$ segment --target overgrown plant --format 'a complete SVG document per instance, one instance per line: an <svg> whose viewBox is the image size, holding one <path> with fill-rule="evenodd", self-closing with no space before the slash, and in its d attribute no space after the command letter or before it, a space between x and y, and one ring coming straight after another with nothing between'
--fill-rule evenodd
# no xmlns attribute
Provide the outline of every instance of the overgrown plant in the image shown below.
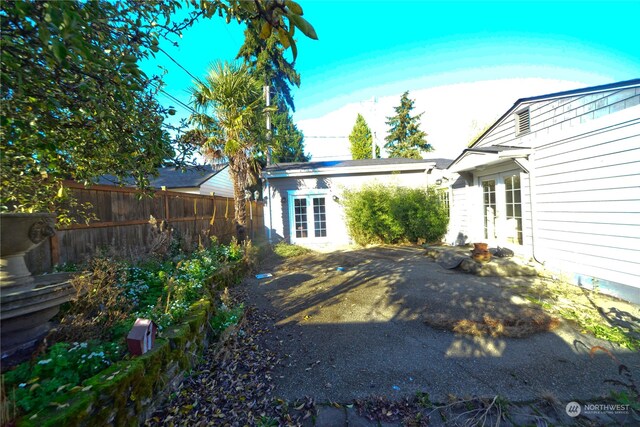
<svg viewBox="0 0 640 427"><path fill-rule="evenodd" d="M20 413L38 411L48 406L66 405L55 400L68 392L88 391L82 382L124 357L125 338L137 317L150 318L163 329L182 320L194 302L204 298L214 301L217 297L213 284L219 271L228 268L234 281L239 280L248 262L256 255L249 242L242 245L235 241L228 245L221 245L213 238L210 246L182 256L178 263L151 258L135 266L109 257L97 258L91 261L88 272L76 278L77 300L66 306L55 333L48 338L48 343L55 342L49 349L44 349L27 362L6 373L3 379L6 383L6 395L2 395L2 411L13 418L16 414L10 410L14 405ZM211 325L217 333L242 319L243 306L230 308L230 299L223 294L223 303Z"/></svg>
<svg viewBox="0 0 640 427"><path fill-rule="evenodd" d="M280 242L273 246L273 252L277 255L283 258L290 258L308 254L312 253L312 250L298 245L289 244L285 242Z"/></svg>
<svg viewBox="0 0 640 427"><path fill-rule="evenodd" d="M605 382L622 388L622 390L611 390L611 397L618 403L622 405L627 405L632 412L635 419L640 421L640 389L629 367L620 362L611 351L601 346L593 346L590 351L590 356L594 357L595 353L599 351L603 352L609 356L618 366L618 373L623 379L607 379Z"/></svg>
<svg viewBox="0 0 640 427"><path fill-rule="evenodd" d="M70 391L84 391L80 385L82 381L96 374L116 361L121 359L123 347L118 343L100 343L96 341L88 342L58 343L54 345L34 364L24 363L5 374L5 382L11 389L16 406L27 413L36 409L43 409L50 405L56 405L55 397Z"/></svg>
<svg viewBox="0 0 640 427"><path fill-rule="evenodd" d="M430 187L425 189L416 189L376 184L365 186L357 190L344 190L343 197L348 228L352 238L360 245L379 243L398 243L406 241L416 242L420 239L430 242L438 242L446 232L449 219L447 209L435 189Z"/></svg>
<svg viewBox="0 0 640 427"><path fill-rule="evenodd" d="M297 55L295 27L308 37L318 39L314 29L303 16L302 6L293 1L257 0L253 1L231 0L174 1L155 0L73 1L2 1L0 91L0 160L0 206L3 210L27 212L57 212L61 223L74 221L77 210L59 209L74 196L64 187L66 178L89 184L102 174L111 174L122 179L133 179L142 189L149 185L148 179L164 161L180 162L196 148L189 144L172 145L169 130L163 123L164 117L176 113L173 108L160 105L156 96L163 84L158 76L148 76L140 70L139 63L160 51L159 42L164 39L176 44L183 31L201 18L224 17L226 21L249 22L260 30L259 36L264 39L277 33L284 49L273 54L283 55L285 49L291 48L294 62ZM173 15L183 7L188 10L183 21ZM185 155L174 152L179 145L190 152Z"/></svg>

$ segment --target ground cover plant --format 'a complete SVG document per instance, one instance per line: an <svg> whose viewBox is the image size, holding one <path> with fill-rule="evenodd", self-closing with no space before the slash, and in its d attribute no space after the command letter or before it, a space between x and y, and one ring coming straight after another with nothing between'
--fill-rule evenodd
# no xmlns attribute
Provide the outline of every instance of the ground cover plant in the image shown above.
<svg viewBox="0 0 640 427"><path fill-rule="evenodd" d="M525 294L527 300L539 306L548 313L565 319L577 325L582 331L587 332L598 338L615 343L630 350L640 351L640 319L629 311L606 307L602 302L611 297L600 294L597 290L589 290L568 284L558 280L545 279L534 286L526 289Z"/></svg>
<svg viewBox="0 0 640 427"><path fill-rule="evenodd" d="M22 363L3 375L3 409L10 408L8 419L55 405L55 397L68 392L86 391L83 382L118 361L129 358L126 349L126 335L137 318L148 318L156 323L160 332L183 319L191 305L202 298L217 301L220 308L212 326L217 334L238 321L244 308L224 306L217 294L220 283L230 284L240 278L240 269L233 267L242 264L252 248L250 244L241 245L234 241L227 245L221 245L214 239L208 248L202 247L191 253L182 253L164 260L152 258L136 264L106 257L96 257L85 266L86 270L72 281L78 293L76 299L64 307L58 319L58 324L29 362Z"/></svg>
<svg viewBox="0 0 640 427"><path fill-rule="evenodd" d="M283 258L290 258L309 254L313 252L312 250L301 246L289 244L285 242L280 242L273 246L273 252L277 255Z"/></svg>
<svg viewBox="0 0 640 427"><path fill-rule="evenodd" d="M368 185L356 190L346 190L343 194L343 201L349 233L356 243L363 245L379 243L386 243L391 244L405 242L417 242L421 240L427 242L439 242L447 231L449 218L447 209L440 196L434 188L416 189L376 184Z"/></svg>

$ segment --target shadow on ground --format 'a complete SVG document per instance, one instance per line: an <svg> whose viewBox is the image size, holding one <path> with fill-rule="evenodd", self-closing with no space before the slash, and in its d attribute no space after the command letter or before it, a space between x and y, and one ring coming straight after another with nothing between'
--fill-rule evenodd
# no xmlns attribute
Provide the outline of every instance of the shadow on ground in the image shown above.
<svg viewBox="0 0 640 427"><path fill-rule="evenodd" d="M279 354L281 362L274 372L277 395L290 400L309 395L317 400L346 402L373 395L397 398L427 391L434 401L445 401L450 394L458 396L485 396L500 395L513 401L533 400L547 394L563 402L607 396L613 387L603 381L617 377L617 366L604 351L589 355L592 346L602 346L636 372L640 371L637 355L616 345L582 333L564 321L554 331L537 333L524 338L461 335L427 326L425 319L435 315L450 318L481 320L488 315L518 319L538 309L526 299L532 286L540 286L537 278L478 277L444 269L424 257L424 251L415 247L380 247L368 249L308 255L286 260L271 259L261 268L274 274L268 281L248 280L248 302L269 315L273 322L272 331L264 336L264 344ZM627 321L639 317L636 306L608 307L599 301L603 314Z"/></svg>

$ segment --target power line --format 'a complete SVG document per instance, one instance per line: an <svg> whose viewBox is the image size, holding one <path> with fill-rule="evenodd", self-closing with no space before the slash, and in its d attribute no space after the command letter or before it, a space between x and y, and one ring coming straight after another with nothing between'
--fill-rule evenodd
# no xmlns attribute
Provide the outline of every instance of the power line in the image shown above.
<svg viewBox="0 0 640 427"><path fill-rule="evenodd" d="M162 48L158 48L161 52L165 54L169 59L177 65L190 76L196 81L200 81L201 80L196 77L176 60L164 50Z"/></svg>
<svg viewBox="0 0 640 427"><path fill-rule="evenodd" d="M159 91L188 110L194 114L198 114L197 111L187 104L179 100L179 99L162 89L159 89Z"/></svg>

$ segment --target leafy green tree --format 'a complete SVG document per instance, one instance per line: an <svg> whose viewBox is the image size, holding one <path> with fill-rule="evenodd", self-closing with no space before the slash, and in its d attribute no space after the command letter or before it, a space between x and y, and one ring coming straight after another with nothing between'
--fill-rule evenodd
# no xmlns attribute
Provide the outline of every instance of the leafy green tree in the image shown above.
<svg viewBox="0 0 640 427"><path fill-rule="evenodd" d="M203 80L195 83L192 89L192 99L198 113L192 115L192 119L198 126L203 138L202 151L205 156L213 160L228 160L230 175L233 181L235 210L234 219L239 240L244 240L247 217L245 191L249 186L255 184L257 163L255 153L259 146L259 138L262 133L259 128L264 107L261 84L253 75L246 64L216 62Z"/></svg>
<svg viewBox="0 0 640 427"><path fill-rule="evenodd" d="M373 136L370 129L362 115L358 113L354 126L350 135L349 136L351 155L353 160L362 159L372 159L372 154ZM380 152L379 147L376 146L376 158L380 158Z"/></svg>
<svg viewBox="0 0 640 427"><path fill-rule="evenodd" d="M422 158L421 152L428 152L433 150L432 146L426 141L426 133L420 130L420 119L423 113L419 114L415 116L411 116L411 112L414 108L414 100L408 99L409 92L407 91L401 96L400 105L394 108L396 114L388 119L387 124L390 128L386 139L387 143L385 145L389 153L389 157L398 157L419 159Z"/></svg>
<svg viewBox="0 0 640 427"><path fill-rule="evenodd" d="M99 0L90 2L68 1L2 1L0 13L1 44L0 87L0 111L1 177L0 206L5 210L29 212L57 210L69 196L64 186L65 178L90 183L98 176L108 173L120 178L133 177L143 189L157 167L175 155L168 132L163 127L163 117L173 112L159 105L155 96L161 82L142 73L138 66L139 61L158 51L160 39L176 36L198 19L218 16L258 24L265 39L275 32L297 56L293 35L296 27L310 38L317 38L313 27L301 17L302 9L296 2L273 0L204 0L200 2L153 0ZM183 22L173 22L172 15L183 5L193 4L195 8Z"/></svg>

